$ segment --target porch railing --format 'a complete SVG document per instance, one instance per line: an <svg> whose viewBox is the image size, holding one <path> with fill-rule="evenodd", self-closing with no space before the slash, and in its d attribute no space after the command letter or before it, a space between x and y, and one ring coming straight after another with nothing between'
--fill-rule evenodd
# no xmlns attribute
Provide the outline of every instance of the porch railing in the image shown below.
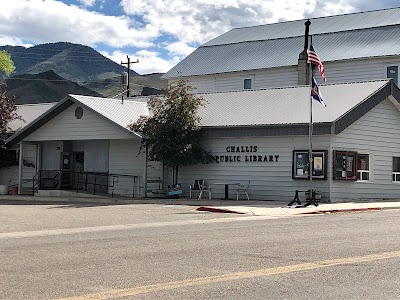
<svg viewBox="0 0 400 300"><path fill-rule="evenodd" d="M42 170L37 173L33 179L33 193L40 189L45 189L49 190L62 189L93 194L94 195L109 195L112 197L116 195L132 197L140 197L140 191L141 187L140 180L140 176L119 174L92 172L74 172L59 170Z"/></svg>

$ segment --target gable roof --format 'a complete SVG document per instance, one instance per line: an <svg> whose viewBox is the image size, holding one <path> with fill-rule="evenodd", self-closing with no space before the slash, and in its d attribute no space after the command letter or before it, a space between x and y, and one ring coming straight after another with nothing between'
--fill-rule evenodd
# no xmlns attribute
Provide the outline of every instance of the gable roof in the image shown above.
<svg viewBox="0 0 400 300"><path fill-rule="evenodd" d="M400 25L400 8L386 9L338 15L314 18L310 18L311 23L310 30L310 34L313 35L339 32L371 28L384 27L392 25ZM305 24L306 19L291 21L239 28L235 28L223 34L204 44L203 46L211 46L238 43L252 41L280 39L284 38L293 37L304 36Z"/></svg>
<svg viewBox="0 0 400 300"><path fill-rule="evenodd" d="M310 115L310 86L299 86L297 87L232 92L198 94L206 100L205 106L200 108L198 113L201 119L202 130L210 136L248 136L257 135L261 136L282 135L307 135ZM320 90L328 107L323 107L317 101L313 101L313 117L315 134L338 134L381 102L389 97L396 107L400 110L400 89L390 80L320 85ZM148 97L141 97L134 100L122 100L74 95L70 95L8 139L6 143L10 145L17 143L73 104L78 103L94 111L101 117L129 132L136 138L141 137L128 129L127 125L133 123L141 116L149 116L150 112L147 104Z"/></svg>
<svg viewBox="0 0 400 300"><path fill-rule="evenodd" d="M275 88L263 90L201 94L208 103L198 111L202 119L202 129L212 136L250 136L255 135L266 136L297 135L308 135L308 127L310 119L310 86L299 86L290 88ZM395 106L400 110L400 89L390 80L380 80L376 81L320 85L319 88L327 106L326 108L313 99L313 121L315 134L338 134L381 102L389 97Z"/></svg>
<svg viewBox="0 0 400 300"><path fill-rule="evenodd" d="M98 97L75 95L69 95L46 111L19 131L6 140L6 145L11 145L19 142L33 132L55 117L76 102L96 113L101 117L118 126L123 130L127 131L137 138L141 138L138 134L128 129L127 126L137 120L140 116L149 114L146 101L147 101L147 97L139 97L134 100L130 99L122 101L118 99L102 98Z"/></svg>
<svg viewBox="0 0 400 300"><path fill-rule="evenodd" d="M56 104L56 102L52 102L54 103L48 103L30 104L16 105L17 109L16 113L24 118L21 120L17 119L10 122L9 125L12 131L16 131L21 129L44 113Z"/></svg>
<svg viewBox="0 0 400 300"><path fill-rule="evenodd" d="M253 70L297 65L299 55L304 49L304 20L233 29L201 46L161 77L166 79L179 77L226 73L247 70ZM400 55L400 43L396 42L400 39L400 8L382 10L311 19L310 32L313 36L313 43L319 55L324 62L340 60L385 56Z"/></svg>

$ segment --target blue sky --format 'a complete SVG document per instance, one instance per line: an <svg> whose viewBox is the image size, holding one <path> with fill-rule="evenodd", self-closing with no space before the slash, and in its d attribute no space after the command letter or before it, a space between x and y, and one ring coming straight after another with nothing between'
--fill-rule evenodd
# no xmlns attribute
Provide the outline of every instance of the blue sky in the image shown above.
<svg viewBox="0 0 400 300"><path fill-rule="evenodd" d="M128 54L132 60L139 59L139 63L132 65L132 69L141 74L167 71L200 45L233 28L271 23L283 21L387 8L400 7L400 0L383 0L377 1L363 0L199 0L10 0L2 2L0 13L0 45L18 45L29 47L38 44L63 41L87 45L94 48L105 56L119 63L126 60Z"/></svg>

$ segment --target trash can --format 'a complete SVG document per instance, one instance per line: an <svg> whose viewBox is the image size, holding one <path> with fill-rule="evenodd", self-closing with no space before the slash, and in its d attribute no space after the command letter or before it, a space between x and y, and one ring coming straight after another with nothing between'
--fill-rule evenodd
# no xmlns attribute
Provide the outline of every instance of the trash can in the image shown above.
<svg viewBox="0 0 400 300"><path fill-rule="evenodd" d="M0 195L7 195L8 193L8 189L9 189L8 185L0 185Z"/></svg>
<svg viewBox="0 0 400 300"><path fill-rule="evenodd" d="M14 185L11 187L11 191L12 195L18 195L18 185Z"/></svg>

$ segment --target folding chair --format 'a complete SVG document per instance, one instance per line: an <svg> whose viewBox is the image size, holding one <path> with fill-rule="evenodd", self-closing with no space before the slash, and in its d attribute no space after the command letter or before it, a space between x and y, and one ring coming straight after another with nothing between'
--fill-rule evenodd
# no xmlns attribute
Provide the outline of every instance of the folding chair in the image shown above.
<svg viewBox="0 0 400 300"><path fill-rule="evenodd" d="M193 184L190 185L190 199L192 199L192 196L194 192L199 192L199 195L197 199L199 200L202 198L203 192L208 192L209 199L211 200L211 187L206 185L204 180L194 180Z"/></svg>
<svg viewBox="0 0 400 300"><path fill-rule="evenodd" d="M248 190L250 185L250 181L248 181L248 183L243 185L241 184L240 183L237 187L237 199L236 199L238 202L239 198L239 194L242 193L246 195L248 202L249 200Z"/></svg>

